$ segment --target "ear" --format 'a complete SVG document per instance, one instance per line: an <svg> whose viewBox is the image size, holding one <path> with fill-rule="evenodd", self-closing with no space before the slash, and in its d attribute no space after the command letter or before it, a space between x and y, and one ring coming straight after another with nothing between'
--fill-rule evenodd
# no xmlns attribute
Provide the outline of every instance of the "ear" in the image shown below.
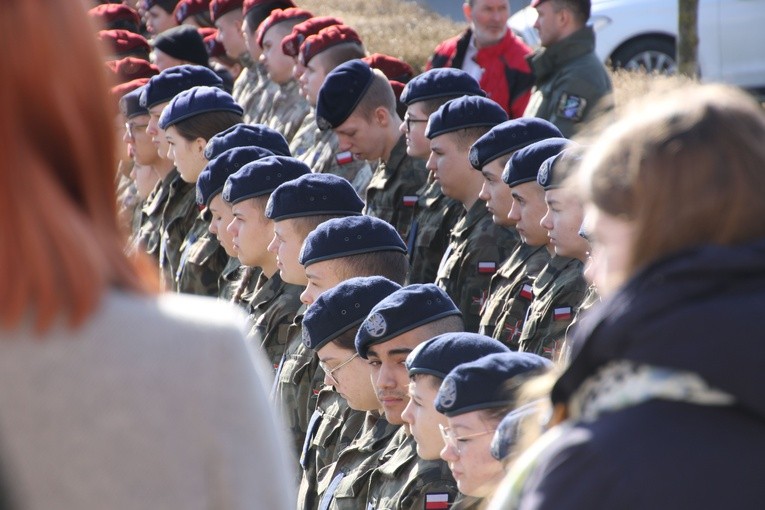
<svg viewBox="0 0 765 510"><path fill-rule="evenodd" d="M192 146L196 154L204 159L204 153L207 142L204 138L198 137L192 142Z"/></svg>
<svg viewBox="0 0 765 510"><path fill-rule="evenodd" d="M468 1L464 2L462 7L463 9L463 14L465 18L467 23L470 24L472 21L472 9Z"/></svg>
<svg viewBox="0 0 765 510"><path fill-rule="evenodd" d="M374 112L374 116L373 117L376 123L382 127L387 127L390 122L391 118L390 112L385 108L381 106L376 108Z"/></svg>

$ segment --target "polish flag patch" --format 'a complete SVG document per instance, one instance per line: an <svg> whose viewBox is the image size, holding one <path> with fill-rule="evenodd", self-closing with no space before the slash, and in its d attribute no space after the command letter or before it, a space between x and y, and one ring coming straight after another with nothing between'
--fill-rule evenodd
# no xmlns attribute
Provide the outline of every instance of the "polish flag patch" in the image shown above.
<svg viewBox="0 0 765 510"><path fill-rule="evenodd" d="M445 493L427 493L425 501L425 510L448 510L449 506L449 494Z"/></svg>
<svg viewBox="0 0 765 510"><path fill-rule="evenodd" d="M556 309L555 307L553 317L555 321L563 320L567 320L571 319L572 315L572 307L561 307Z"/></svg>
<svg viewBox="0 0 765 510"><path fill-rule="evenodd" d="M404 206L409 207L413 207L417 204L419 196L413 195L415 196L404 196L402 200Z"/></svg>
<svg viewBox="0 0 765 510"><path fill-rule="evenodd" d="M496 266L497 266L496 262L478 262L478 273L483 274L492 274L496 272Z"/></svg>
<svg viewBox="0 0 765 510"><path fill-rule="evenodd" d="M336 156L336 160L338 164L343 165L347 164L353 161L353 156L351 152L349 151L344 151L346 152L338 153Z"/></svg>
<svg viewBox="0 0 765 510"><path fill-rule="evenodd" d="M526 299L530 299L529 300L533 299L533 289L532 285L528 284L524 284L519 293L519 296Z"/></svg>

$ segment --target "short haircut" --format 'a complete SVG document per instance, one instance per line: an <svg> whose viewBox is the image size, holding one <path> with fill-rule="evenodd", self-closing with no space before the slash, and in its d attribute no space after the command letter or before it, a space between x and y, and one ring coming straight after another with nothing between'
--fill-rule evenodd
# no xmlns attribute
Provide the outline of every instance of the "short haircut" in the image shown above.
<svg viewBox="0 0 765 510"><path fill-rule="evenodd" d="M217 134L243 121L242 115L231 112L217 111L197 115L173 125L182 138L191 141L200 138L208 140Z"/></svg>
<svg viewBox="0 0 765 510"><path fill-rule="evenodd" d="M466 151L482 136L491 130L491 127L485 126L475 127L457 130L449 133L458 149L462 151Z"/></svg>
<svg viewBox="0 0 765 510"><path fill-rule="evenodd" d="M377 251L379 252L366 253L337 258L332 260L338 263L334 266L338 269L337 276L343 279L366 276L382 276L399 284L403 285L405 281L409 267L407 256L399 251Z"/></svg>
<svg viewBox="0 0 765 510"><path fill-rule="evenodd" d="M416 101L410 104L416 104L420 105L421 109L425 114L430 115L440 108L444 104L449 101L450 101L464 96L458 95L448 96L428 99L421 101Z"/></svg>
<svg viewBox="0 0 765 510"><path fill-rule="evenodd" d="M410 380L419 383L427 381L431 388L435 390L440 389L443 379L434 375L425 373L416 373L410 376Z"/></svg>
<svg viewBox="0 0 765 510"><path fill-rule="evenodd" d="M352 42L348 42L332 46L318 54L310 61L319 62L325 73L327 74L340 65L348 61L365 57L365 51L362 45Z"/></svg>
<svg viewBox="0 0 765 510"><path fill-rule="evenodd" d="M304 216L288 218L284 218L283 220L275 219L276 222L287 220L293 220L293 226L295 230L305 238L306 237L321 224L331 219L345 217L344 215L318 214L316 215Z"/></svg>
<svg viewBox="0 0 765 510"><path fill-rule="evenodd" d="M347 331L334 338L331 342L340 348L356 352L355 343L355 338L359 327L354 327Z"/></svg>
<svg viewBox="0 0 765 510"><path fill-rule="evenodd" d="M591 2L587 0L547 0L555 4L555 10L558 11L562 9L565 9L572 13L578 24L585 25L590 18Z"/></svg>
<svg viewBox="0 0 765 510"><path fill-rule="evenodd" d="M294 7L293 2L277 1L272 2L259 5L250 9L244 17L246 20L250 34L255 33L258 29L262 22L266 20L270 15L272 11L279 9L285 9ZM241 13L241 9L237 9L237 12Z"/></svg>
<svg viewBox="0 0 765 510"><path fill-rule="evenodd" d="M422 326L427 334L427 338L429 339L445 333L456 332L460 332L464 331L464 321L460 315L450 315Z"/></svg>
<svg viewBox="0 0 765 510"><path fill-rule="evenodd" d="M373 69L373 78L372 82L360 101L352 115L358 115L367 120L371 120L376 110L381 107L386 109L392 115L397 115L397 102L392 88L387 78L380 70Z"/></svg>

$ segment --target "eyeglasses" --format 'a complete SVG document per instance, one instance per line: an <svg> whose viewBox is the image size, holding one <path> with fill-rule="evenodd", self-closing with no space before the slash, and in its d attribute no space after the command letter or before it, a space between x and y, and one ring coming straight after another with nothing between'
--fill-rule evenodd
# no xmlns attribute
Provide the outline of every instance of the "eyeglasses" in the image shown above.
<svg viewBox="0 0 765 510"><path fill-rule="evenodd" d="M148 126L148 124L134 124L127 122L129 123L125 123L125 129L128 137L133 138L134 138L134 133L138 130L145 130Z"/></svg>
<svg viewBox="0 0 765 510"><path fill-rule="evenodd" d="M455 436L450 427L445 427L441 424L439 424L439 429L445 444L452 449L457 452L458 455L462 455L461 447L460 446L464 440L495 433L494 429L462 436Z"/></svg>
<svg viewBox="0 0 765 510"><path fill-rule="evenodd" d="M339 384L337 380L332 373L334 373L345 366L351 362L356 358L359 357L359 353L355 353L352 356L334 368L330 370L328 365L325 363L320 361L319 364L320 366L332 383L333 386L337 386Z"/></svg>
<svg viewBox="0 0 765 510"><path fill-rule="evenodd" d="M404 124L405 122L407 132L411 132L411 124L414 123L424 123L428 121L427 119L415 119L411 118L407 115L405 115L404 118Z"/></svg>

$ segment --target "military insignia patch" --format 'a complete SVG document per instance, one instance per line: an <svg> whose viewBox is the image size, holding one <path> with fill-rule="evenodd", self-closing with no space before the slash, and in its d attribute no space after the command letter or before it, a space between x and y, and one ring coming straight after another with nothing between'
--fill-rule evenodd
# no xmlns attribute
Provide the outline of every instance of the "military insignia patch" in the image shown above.
<svg viewBox="0 0 765 510"><path fill-rule="evenodd" d="M563 93L558 105L556 114L571 121L578 122L582 120L587 104L587 100L579 96Z"/></svg>
<svg viewBox="0 0 765 510"><path fill-rule="evenodd" d="M496 262L490 261L478 261L478 273L483 274L492 274L496 272L496 268L497 266Z"/></svg>
<svg viewBox="0 0 765 510"><path fill-rule="evenodd" d="M543 164L539 170L537 181L543 188L549 185L548 179L550 174L549 169L550 166L547 164Z"/></svg>
<svg viewBox="0 0 765 510"><path fill-rule="evenodd" d="M522 297L529 300L533 299L533 289L532 285L528 284L524 284L519 293L519 297Z"/></svg>
<svg viewBox="0 0 765 510"><path fill-rule="evenodd" d="M571 319L572 315L572 307L560 307L554 309L554 317L553 317L555 321L563 320L567 320Z"/></svg>
<svg viewBox="0 0 765 510"><path fill-rule="evenodd" d="M410 196L404 196L402 199L403 205L406 207L414 207L417 203L419 197L416 195L412 195Z"/></svg>
<svg viewBox="0 0 765 510"><path fill-rule="evenodd" d="M387 324L385 318L379 313L375 313L368 318L365 323L364 326L367 331L371 336L376 337L380 337L384 335L387 329Z"/></svg>
<svg viewBox="0 0 765 510"><path fill-rule="evenodd" d="M228 179L224 185L224 187L222 193L222 197L225 202L230 202L231 190L232 186L230 181Z"/></svg>
<svg viewBox="0 0 765 510"><path fill-rule="evenodd" d="M478 168L480 163L477 148L473 147L472 147L469 152L469 161L471 165L475 168Z"/></svg>
<svg viewBox="0 0 765 510"><path fill-rule="evenodd" d="M455 403L457 399L457 389L456 384L453 379L447 377L443 382L441 387L439 390L439 400L442 406L447 409L451 408Z"/></svg>
<svg viewBox="0 0 765 510"><path fill-rule="evenodd" d="M318 126L322 131L326 131L332 129L332 125L329 121L322 117L316 117L316 122Z"/></svg>
<svg viewBox="0 0 765 510"><path fill-rule="evenodd" d="M340 165L345 165L352 162L353 160L353 156L351 152L349 151L344 151L346 152L338 153L336 156L336 162Z"/></svg>
<svg viewBox="0 0 765 510"><path fill-rule="evenodd" d="M425 510L445 510L449 508L449 493L427 493L425 501Z"/></svg>

